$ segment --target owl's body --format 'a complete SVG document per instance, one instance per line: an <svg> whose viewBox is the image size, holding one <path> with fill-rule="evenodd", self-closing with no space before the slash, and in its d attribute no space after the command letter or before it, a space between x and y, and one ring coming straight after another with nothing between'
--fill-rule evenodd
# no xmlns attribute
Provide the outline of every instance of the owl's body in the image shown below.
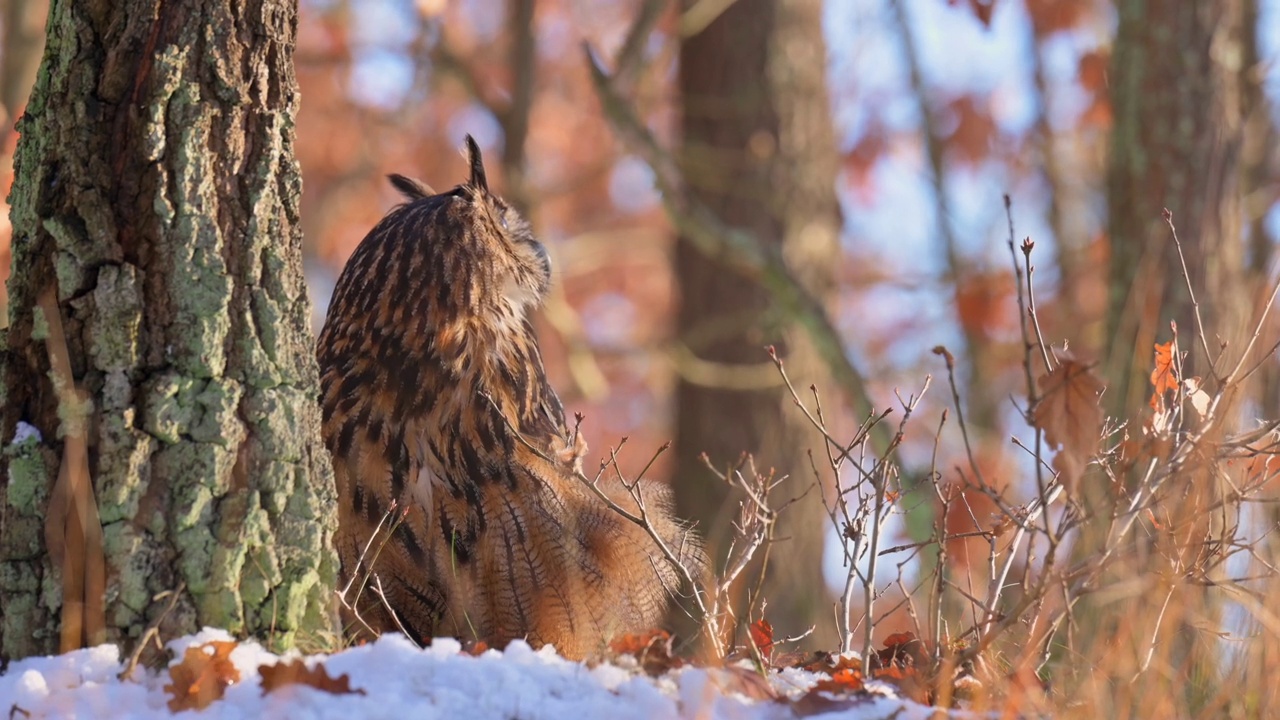
<svg viewBox="0 0 1280 720"><path fill-rule="evenodd" d="M617 634L659 625L678 575L643 529L607 508L573 473L586 447L566 423L561 403L547 382L528 313L541 302L550 282L549 258L521 218L488 190L478 149L468 137L472 178L450 191L436 195L406 178L392 177L409 201L389 213L360 244L339 278L318 347L325 439L333 458L340 506L338 548L344 577L371 588L361 594L355 611L376 632L404 630L421 642L440 635L483 640L498 647L515 638L554 645L570 658L586 655ZM649 487L660 531L692 566L702 565L702 551L666 513L662 489ZM627 505L626 493L615 487L617 502Z"/></svg>

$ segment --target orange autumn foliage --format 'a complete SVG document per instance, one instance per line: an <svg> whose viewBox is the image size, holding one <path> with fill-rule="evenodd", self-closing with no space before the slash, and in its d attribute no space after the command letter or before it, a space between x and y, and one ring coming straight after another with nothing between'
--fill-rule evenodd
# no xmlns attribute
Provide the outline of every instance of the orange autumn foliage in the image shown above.
<svg viewBox="0 0 1280 720"><path fill-rule="evenodd" d="M1154 347L1155 351L1154 367L1151 373L1150 380L1154 387L1155 396L1161 395L1167 390L1177 391L1178 377L1174 362L1175 349L1172 340L1162 344L1157 343Z"/></svg>

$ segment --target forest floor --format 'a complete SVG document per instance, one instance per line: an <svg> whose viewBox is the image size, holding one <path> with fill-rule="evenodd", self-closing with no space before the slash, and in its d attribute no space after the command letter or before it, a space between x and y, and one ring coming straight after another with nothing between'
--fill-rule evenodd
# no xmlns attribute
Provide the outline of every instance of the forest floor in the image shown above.
<svg viewBox="0 0 1280 720"><path fill-rule="evenodd" d="M126 665L115 645L105 645L52 657L30 658L12 663L0 678L0 712L11 718L159 718L186 711L208 718L456 718L510 720L673 718L756 720L805 717L854 720L974 717L966 712L947 713L902 698L887 684L871 680L855 691L814 689L831 676L796 667L761 675L746 662L721 668L669 667L657 672L632 656L621 656L609 663L587 664L562 659L550 647L535 651L519 640L502 651L486 650L474 655L450 638L421 650L397 634L329 655L272 654L253 642L235 643L224 631L208 629L170 643L175 659L166 671L135 670L130 679L119 679Z"/></svg>

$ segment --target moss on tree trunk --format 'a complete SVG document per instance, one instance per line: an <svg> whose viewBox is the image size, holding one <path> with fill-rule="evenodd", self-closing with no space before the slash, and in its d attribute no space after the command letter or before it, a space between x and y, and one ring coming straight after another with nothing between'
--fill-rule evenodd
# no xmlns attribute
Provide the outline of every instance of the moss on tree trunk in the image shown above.
<svg viewBox="0 0 1280 720"><path fill-rule="evenodd" d="M117 3L56 0L51 4L46 52L20 131L11 204L14 233L8 346L3 369L3 472L8 480L0 484L0 656L11 658L57 651L62 579L46 553L43 525L63 446L58 404L44 340L48 325L35 305L40 293L55 287L75 380L91 398L88 429L89 469L101 519L106 560L106 637L83 638L128 643L158 617L165 602L154 595L184 585L186 589L161 628L163 638L209 625L264 638L276 647L333 634L332 591L337 566L330 539L336 523L331 467L321 441L309 306L301 267L300 177L293 149L298 94L292 65L297 5L287 0L214 0L198 3L123 0ZM37 428L41 436L12 444L19 420Z"/></svg>

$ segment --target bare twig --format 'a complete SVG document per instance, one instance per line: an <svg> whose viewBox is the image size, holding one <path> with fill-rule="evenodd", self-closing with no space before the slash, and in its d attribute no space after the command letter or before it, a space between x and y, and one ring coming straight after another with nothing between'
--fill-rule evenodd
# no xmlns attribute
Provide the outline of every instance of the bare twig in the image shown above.
<svg viewBox="0 0 1280 720"><path fill-rule="evenodd" d="M1202 349L1209 364L1209 373L1216 380L1220 380L1217 374L1217 366L1220 358L1214 358L1207 343L1207 336L1203 322L1199 303L1196 297L1194 285L1190 277L1182 247L1172 217L1172 212L1166 208L1163 211L1163 217L1171 232L1178 254L1184 279L1192 305L1196 324L1196 332L1200 339Z"/></svg>
<svg viewBox="0 0 1280 720"><path fill-rule="evenodd" d="M163 650L163 646L159 640L159 627L173 610L186 587L185 581L180 581L178 587L173 590L162 592L152 598L153 602L161 600L168 596L168 601L162 611L157 615L138 639L131 654L123 669L117 677L121 680L129 680L137 666L146 647L150 642L155 641L157 650Z"/></svg>
<svg viewBox="0 0 1280 720"><path fill-rule="evenodd" d="M653 170L656 188L670 219L683 236L703 254L720 260L737 272L762 284L782 311L795 318L810 336L818 353L852 403L865 407L872 407L863 379L846 354L843 341L822 304L804 287L787 267L778 248L744 231L727 227L708 209L681 192L680 172L673 158L661 148L652 134L617 90L613 78L605 72L590 48L583 49L593 84L606 115L622 138ZM876 438L880 447L887 445L887 438Z"/></svg>

